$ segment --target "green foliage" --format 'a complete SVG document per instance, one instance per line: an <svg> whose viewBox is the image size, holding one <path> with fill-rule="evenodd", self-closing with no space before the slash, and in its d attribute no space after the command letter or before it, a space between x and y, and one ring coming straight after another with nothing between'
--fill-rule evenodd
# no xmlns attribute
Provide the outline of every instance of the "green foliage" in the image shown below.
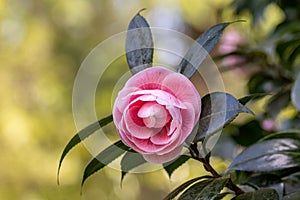
<svg viewBox="0 0 300 200"><path fill-rule="evenodd" d="M127 173L128 172L133 169L147 162L143 157L142 155L132 150L127 152L126 152L121 161L121 168L122 172L121 179L121 184L124 178Z"/></svg>
<svg viewBox="0 0 300 200"><path fill-rule="evenodd" d="M276 191L276 190L268 188L264 188L253 192L248 192L240 195L232 199L235 200L279 200L279 197Z"/></svg>
<svg viewBox="0 0 300 200"><path fill-rule="evenodd" d="M101 152L94 158L89 162L84 171L84 172L81 185L81 188L88 177L104 167L120 156L128 150L130 149L120 141L118 141L105 149Z"/></svg>
<svg viewBox="0 0 300 200"><path fill-rule="evenodd" d="M229 170L253 171L260 172L265 172L282 170L287 168L300 167L300 146L299 133L294 133L292 136L288 135L285 137L283 133L279 139L269 139L273 137L268 137L267 140L263 140L253 145L246 149L235 158L231 164Z"/></svg>
<svg viewBox="0 0 300 200"><path fill-rule="evenodd" d="M217 92L213 93L207 95L202 98L202 109L200 118L199 123L199 128L196 136L193 142L197 142L204 139L206 137L208 137L220 130L234 119L236 118L239 113L247 113L254 114L249 109L244 106L235 98L231 95L226 93Z"/></svg>
<svg viewBox="0 0 300 200"><path fill-rule="evenodd" d="M258 120L254 119L255 120L251 120L248 122L239 126L237 131L231 134L231 138L238 144L244 146L249 146L253 144L266 135L266 131L264 131L260 125L260 123Z"/></svg>
<svg viewBox="0 0 300 200"><path fill-rule="evenodd" d="M147 22L143 17L139 14L142 10L137 14L136 14L134 18L130 21L126 38L126 55L128 64L131 70L132 74L134 74L142 70L152 66L153 52L154 52L153 45L153 41L151 31Z"/></svg>
<svg viewBox="0 0 300 200"><path fill-rule="evenodd" d="M205 179L208 181L213 177L207 176L200 176L202 177L198 177L190 180L184 183L172 191L168 196L163 199L166 200L171 200L175 198L176 198L177 195L183 191L188 187L194 183L200 180Z"/></svg>
<svg viewBox="0 0 300 200"><path fill-rule="evenodd" d="M96 131L113 121L113 119L112 115L111 115L89 125L81 130L77 133L72 138L68 143L64 149L60 159L57 174L57 181L59 184L59 174L62 162L67 154L71 149Z"/></svg>
<svg viewBox="0 0 300 200"><path fill-rule="evenodd" d="M175 161L171 161L163 164L165 170L168 174L170 178L172 174L178 167L179 167L183 164L190 159L190 156L184 155L182 155L178 157Z"/></svg>
<svg viewBox="0 0 300 200"><path fill-rule="evenodd" d="M253 93L255 94L248 95L237 100L243 105L245 105L249 102L253 100L258 100L270 94L264 93Z"/></svg>
<svg viewBox="0 0 300 200"><path fill-rule="evenodd" d="M194 184L185 191L184 192L179 198L179 200L207 200L214 199L225 186L229 179L225 177L220 177L222 178L217 178L208 180L204 180L196 183Z"/></svg>
<svg viewBox="0 0 300 200"><path fill-rule="evenodd" d="M212 27L204 33L195 41L186 54L179 65L178 72L182 73L184 75L189 78L193 75L199 66L204 60L208 54L213 48L216 44L220 38L223 32L226 27L234 22L230 22L226 23L223 23L216 25ZM236 21L236 22L240 22L241 21Z"/></svg>

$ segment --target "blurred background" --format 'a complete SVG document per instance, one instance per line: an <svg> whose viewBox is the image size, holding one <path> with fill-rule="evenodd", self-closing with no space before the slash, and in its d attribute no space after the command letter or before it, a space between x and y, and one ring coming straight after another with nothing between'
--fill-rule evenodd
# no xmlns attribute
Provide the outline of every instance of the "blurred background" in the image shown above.
<svg viewBox="0 0 300 200"><path fill-rule="evenodd" d="M213 24L245 18L246 22L233 24L226 30L219 44L211 54L216 57L236 51L241 45L250 46L256 45L272 32L276 26L286 19L284 11L276 4L271 1L265 1L264 9L258 11L259 21L246 9L236 12L237 5L232 5L232 0L212 0L208 1L194 0L155 0L151 1L133 0L124 1L120 0L79 0L65 1L43 0L0 0L0 127L0 199L42 200L89 199L114 199L118 200L137 199L161 199L165 196L174 188L186 180L197 176L206 174L198 163L190 161L175 172L170 179L164 171L159 171L143 174L129 174L125 177L122 188L120 185L121 173L115 169L106 168L88 179L80 196L80 184L83 171L91 156L84 146L80 145L72 150L65 159L61 169L60 186L56 182L56 176L59 158L65 145L76 132L72 114L72 90L77 71L85 57L97 44L113 35L126 30L129 22L136 13L142 8L147 8L142 14L148 21L151 26L166 28L181 32L195 39ZM246 95L249 91L248 83L249 75L258 71L259 66L246 68L233 67L244 61L243 58L229 56L224 59L216 58L224 79L226 90L238 98ZM128 71L126 61L123 57L113 63L105 73L106 78L102 84L108 86L97 97L97 115L101 118L111 113L111 90L114 83L110 80L117 80L124 72ZM230 162L230 159L215 156L212 161L217 170L222 174ZM265 122L265 128L273 129L273 120ZM113 125L107 128L114 130Z"/></svg>

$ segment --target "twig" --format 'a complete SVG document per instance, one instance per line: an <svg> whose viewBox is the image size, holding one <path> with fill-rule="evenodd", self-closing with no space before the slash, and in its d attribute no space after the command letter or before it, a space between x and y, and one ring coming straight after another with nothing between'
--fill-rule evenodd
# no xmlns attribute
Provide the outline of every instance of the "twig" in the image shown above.
<svg viewBox="0 0 300 200"><path fill-rule="evenodd" d="M192 153L191 154L192 158L193 158L199 161L203 164L204 168L207 172L210 172L213 176L215 178L223 177L212 167L207 159L201 157L197 147L197 143L192 143L190 147ZM234 184L230 178L228 182L225 186L235 192L236 195L239 195L244 193L244 191Z"/></svg>

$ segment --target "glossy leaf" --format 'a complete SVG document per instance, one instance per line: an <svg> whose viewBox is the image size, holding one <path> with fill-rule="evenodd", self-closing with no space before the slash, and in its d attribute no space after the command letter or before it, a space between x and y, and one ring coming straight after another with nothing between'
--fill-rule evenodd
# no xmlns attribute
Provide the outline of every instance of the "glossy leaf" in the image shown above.
<svg viewBox="0 0 300 200"><path fill-rule="evenodd" d="M210 176L200 176L202 177L198 177L190 180L184 183L175 189L167 196L162 200L171 200L173 199L180 193L188 187L194 183L202 179L212 179L212 177ZM212 180L208 180L206 181L210 181Z"/></svg>
<svg viewBox="0 0 300 200"><path fill-rule="evenodd" d="M128 172L133 169L147 162L143 157L141 154L135 152L129 151L124 155L124 156L121 161L121 171L122 169L121 184L124 178L127 173Z"/></svg>
<svg viewBox="0 0 300 200"><path fill-rule="evenodd" d="M194 141L196 142L202 140L202 139L215 133L220 130L234 119L236 118L239 113L248 113L253 114L252 111L243 105L235 98L231 95L226 93L219 92L215 92L207 95L202 98L202 109L200 118L199 123L199 128L196 136Z"/></svg>
<svg viewBox="0 0 300 200"><path fill-rule="evenodd" d="M215 198L225 186L229 179L224 177L220 177L222 178L217 178L210 180L205 180L194 184L185 191L179 198L179 200L210 200Z"/></svg>
<svg viewBox="0 0 300 200"><path fill-rule="evenodd" d="M125 145L120 141L117 142L108 147L97 155L96 157L92 159L86 167L84 173L82 181L81 186L82 187L87 178L110 163L117 158L122 155L126 151L130 149L130 148Z"/></svg>
<svg viewBox="0 0 300 200"><path fill-rule="evenodd" d="M226 27L235 22L227 22L229 23L224 23L218 24L212 27L204 33L193 43L191 47L186 54L179 65L178 72L182 73L184 75L189 78L193 75L199 66L204 60L208 54L213 48L216 44L220 38L223 32Z"/></svg>
<svg viewBox="0 0 300 200"><path fill-rule="evenodd" d="M300 142L299 138L295 139L287 138L279 138L277 139L269 139L255 144L246 149L235 158L229 168L229 170L235 170L265 172L281 170L292 167L300 167Z"/></svg>
<svg viewBox="0 0 300 200"><path fill-rule="evenodd" d="M257 100L262 98L270 94L266 93L256 93L254 94L248 95L237 100L243 105L245 105L249 102L253 100Z"/></svg>
<svg viewBox="0 0 300 200"><path fill-rule="evenodd" d="M298 74L292 90L291 98L294 105L297 109L299 112L300 110L300 71Z"/></svg>
<svg viewBox="0 0 300 200"><path fill-rule="evenodd" d="M171 176L174 171L188 160L189 160L190 157L186 155L182 155L179 157L174 161L173 161L163 164L165 170L168 174L170 178Z"/></svg>
<svg viewBox="0 0 300 200"><path fill-rule="evenodd" d="M279 197L276 191L276 190L269 188L263 188L253 192L248 192L240 195L232 199L233 200L279 200Z"/></svg>
<svg viewBox="0 0 300 200"><path fill-rule="evenodd" d="M70 150L79 143L83 140L85 139L96 131L102 127L103 127L113 121L113 116L111 115L89 125L81 130L77 133L73 137L68 143L64 149L60 159L57 174L57 181L59 185L59 175L62 162L65 157Z"/></svg>
<svg viewBox="0 0 300 200"><path fill-rule="evenodd" d="M147 68L152 66L153 52L153 42L151 30L150 31L149 25L145 19L145 18L140 15L141 10L130 22L128 27L128 31L126 37L126 54L127 62L129 66L132 73L133 74L134 74Z"/></svg>

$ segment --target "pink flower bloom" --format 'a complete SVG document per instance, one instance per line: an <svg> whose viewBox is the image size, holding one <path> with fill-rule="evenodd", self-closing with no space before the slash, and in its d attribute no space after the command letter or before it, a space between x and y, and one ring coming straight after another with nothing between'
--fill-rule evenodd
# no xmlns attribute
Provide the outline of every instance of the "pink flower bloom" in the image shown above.
<svg viewBox="0 0 300 200"><path fill-rule="evenodd" d="M143 155L146 160L153 163L164 163L172 160L179 156L183 147L184 142L191 133L194 127L197 123L199 119L201 110L201 100L199 94L192 83L183 75L161 67L151 67L136 74L128 80L125 86L119 93L114 105L113 111L114 121L120 137L125 144Z"/></svg>

